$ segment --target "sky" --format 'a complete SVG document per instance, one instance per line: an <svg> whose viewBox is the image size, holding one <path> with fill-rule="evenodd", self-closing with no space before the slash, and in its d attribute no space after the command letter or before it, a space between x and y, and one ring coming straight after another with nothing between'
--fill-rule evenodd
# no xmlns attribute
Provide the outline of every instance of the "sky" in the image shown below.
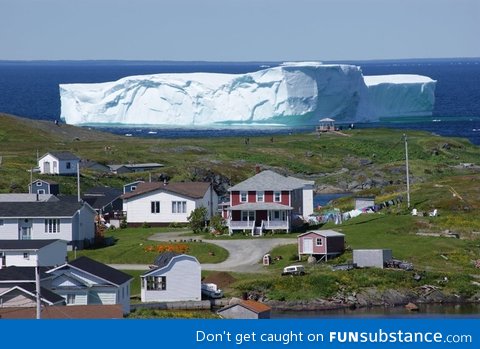
<svg viewBox="0 0 480 349"><path fill-rule="evenodd" d="M0 60L88 60L92 59L205 61L276 61L299 60L355 60L423 58L480 57L480 0L0 0Z"/></svg>

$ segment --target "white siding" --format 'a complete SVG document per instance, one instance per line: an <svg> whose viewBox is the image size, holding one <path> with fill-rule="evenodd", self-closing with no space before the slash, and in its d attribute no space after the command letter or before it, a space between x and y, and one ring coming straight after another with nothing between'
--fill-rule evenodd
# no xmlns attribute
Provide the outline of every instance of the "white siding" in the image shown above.
<svg viewBox="0 0 480 349"><path fill-rule="evenodd" d="M31 238L34 239L59 239L67 241L72 241L72 218L60 218L60 232L53 233L45 232L45 218L34 218L32 223Z"/></svg>
<svg viewBox="0 0 480 349"><path fill-rule="evenodd" d="M142 284L141 297L142 302L149 302L180 301L201 300L201 267L199 263L194 257L184 255L174 258L168 267L162 268L149 275L154 276L166 276L166 290L146 290L146 278L142 276L141 280Z"/></svg>
<svg viewBox="0 0 480 349"><path fill-rule="evenodd" d="M0 225L0 240L16 240L19 238L19 234L18 219L14 218L0 218L1 219L3 220L3 225Z"/></svg>
<svg viewBox="0 0 480 349"><path fill-rule="evenodd" d="M151 193L138 196L132 198L124 201L124 209L127 213L127 223L175 223L184 223L189 222L187 218L196 207L195 201L189 198L179 196L164 192L159 192L155 193ZM172 213L172 201L186 201L186 213ZM160 201L160 213L151 213L151 201Z"/></svg>
<svg viewBox="0 0 480 349"><path fill-rule="evenodd" d="M40 169L40 173L45 174L53 174L68 175L72 175L77 173L77 168L78 160L59 160L50 154L47 154L38 161L38 165ZM49 164L49 169L46 168L44 164L48 162ZM70 164L70 169L67 168L68 161ZM54 166L54 162L56 162L56 167Z"/></svg>
<svg viewBox="0 0 480 349"><path fill-rule="evenodd" d="M7 251L5 252L6 262L6 266L20 266L18 267L36 266L38 257L36 252L34 251L24 251L29 254L28 258L24 258L24 252L22 251Z"/></svg>
<svg viewBox="0 0 480 349"><path fill-rule="evenodd" d="M95 228L94 226L95 214L94 210L84 205L78 212L78 218L79 226L78 235L74 235L75 240L83 241L85 239L89 240L93 240L95 235Z"/></svg>
<svg viewBox="0 0 480 349"><path fill-rule="evenodd" d="M306 217L312 214L313 214L314 210L313 197L313 186L308 185L310 186L305 186L303 189L303 211L302 215Z"/></svg>

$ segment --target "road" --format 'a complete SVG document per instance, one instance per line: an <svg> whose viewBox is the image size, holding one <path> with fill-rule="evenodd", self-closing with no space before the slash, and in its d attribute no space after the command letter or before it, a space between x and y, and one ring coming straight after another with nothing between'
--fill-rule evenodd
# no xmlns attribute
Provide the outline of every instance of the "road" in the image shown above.
<svg viewBox="0 0 480 349"><path fill-rule="evenodd" d="M270 239L259 239L237 240L214 240L210 239L202 241L214 244L224 248L229 252L229 256L224 262L212 264L206 263L202 264L202 270L228 271L237 272L258 272L262 271L261 258L268 252L277 246L296 243L295 239L286 238ZM168 233L156 233L148 239L155 241L168 241L189 239L191 236L186 237L182 236L183 232L172 232ZM109 264L116 269L135 270L148 270L148 265L128 264Z"/></svg>

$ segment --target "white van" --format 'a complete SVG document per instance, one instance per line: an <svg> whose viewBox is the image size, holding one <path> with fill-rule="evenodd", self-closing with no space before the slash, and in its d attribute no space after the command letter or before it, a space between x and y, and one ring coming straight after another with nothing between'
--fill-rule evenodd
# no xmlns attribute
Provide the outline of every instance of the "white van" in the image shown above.
<svg viewBox="0 0 480 349"><path fill-rule="evenodd" d="M304 266L300 265L291 265L293 266L288 266L283 269L282 275L305 275L305 271Z"/></svg>

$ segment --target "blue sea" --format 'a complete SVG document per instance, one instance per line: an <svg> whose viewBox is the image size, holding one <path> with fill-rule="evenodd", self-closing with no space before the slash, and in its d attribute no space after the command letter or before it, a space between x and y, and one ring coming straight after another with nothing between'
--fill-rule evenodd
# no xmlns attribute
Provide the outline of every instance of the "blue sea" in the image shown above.
<svg viewBox="0 0 480 349"><path fill-rule="evenodd" d="M165 73L212 72L223 73L244 73L263 69L267 66L276 66L282 62L221 62L184 62L108 61L36 61L29 62L0 61L0 112L8 113L34 119L55 120L60 118L60 99L58 85L64 83L89 83L111 81L127 76L144 74ZM401 74L415 74L426 75L437 80L435 109L432 117L413 118L390 120L386 122L363 124L356 124L356 128L369 127L384 127L423 130L446 136L455 136L468 138L472 143L480 144L480 58L474 59L409 60L329 62L361 65L364 75ZM167 128L130 128L116 127L103 129L110 132L136 136L169 138L186 137L243 136L279 134L311 131L312 128L296 128L278 127L274 128L256 127L246 127L235 129L219 128L202 128L194 129L173 127Z"/></svg>

